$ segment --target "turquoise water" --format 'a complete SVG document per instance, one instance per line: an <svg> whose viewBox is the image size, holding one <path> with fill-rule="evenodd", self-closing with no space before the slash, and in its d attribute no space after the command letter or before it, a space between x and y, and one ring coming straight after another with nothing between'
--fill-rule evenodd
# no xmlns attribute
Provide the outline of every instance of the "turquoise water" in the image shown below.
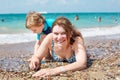
<svg viewBox="0 0 120 80"><path fill-rule="evenodd" d="M81 29L82 28L87 28L102 27L108 27L120 25L120 13L46 13L48 14L44 14L42 15L46 18L56 18L62 16L63 16L69 19L76 27ZM0 31L1 31L0 33L14 33L27 32L27 29L25 27L25 22L26 14L0 14ZM74 19L77 14L79 16L79 20L76 20ZM98 22L98 17L100 16L101 18L101 22Z"/></svg>
<svg viewBox="0 0 120 80"><path fill-rule="evenodd" d="M82 33L83 37L87 37L96 36L107 35L120 34L120 13L47 13L49 14L44 14L42 15L46 18L54 18L56 19L58 17L63 16L67 18L79 29L80 29L81 33ZM26 14L0 14L0 45L2 44L6 44L17 43L26 42L35 41L36 39L36 34L34 34L29 30L25 28L25 22ZM79 20L76 20L74 19L77 14L79 16ZM101 17L101 22L98 22L98 17Z"/></svg>
<svg viewBox="0 0 120 80"><path fill-rule="evenodd" d="M64 14L63 12L63 14L59 13L60 14L56 13L54 14L46 14L45 17L48 18L52 18L50 17L56 18L57 17L64 16L68 18L77 28L85 28L98 27L103 26L101 27L111 26L115 26L120 24L120 13L68 13ZM77 20L74 19L77 14L79 16L79 20L75 21ZM98 22L98 18L100 15L101 19L101 22ZM115 23L115 18L117 21L117 23Z"/></svg>

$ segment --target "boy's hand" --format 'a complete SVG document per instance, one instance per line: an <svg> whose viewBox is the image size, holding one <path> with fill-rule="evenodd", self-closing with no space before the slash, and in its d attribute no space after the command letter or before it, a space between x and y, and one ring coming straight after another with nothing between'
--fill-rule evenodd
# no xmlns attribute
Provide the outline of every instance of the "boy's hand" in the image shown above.
<svg viewBox="0 0 120 80"><path fill-rule="evenodd" d="M37 58L37 57L33 55L28 61L29 61L29 65L30 69L37 71L40 69L40 65L39 58Z"/></svg>

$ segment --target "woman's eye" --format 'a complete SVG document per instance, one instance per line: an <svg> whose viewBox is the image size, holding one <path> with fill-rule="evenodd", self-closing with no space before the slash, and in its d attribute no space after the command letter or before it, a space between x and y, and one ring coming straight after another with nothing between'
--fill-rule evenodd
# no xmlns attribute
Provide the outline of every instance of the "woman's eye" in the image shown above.
<svg viewBox="0 0 120 80"><path fill-rule="evenodd" d="M64 32L62 33L61 34L61 35L65 35L67 33Z"/></svg>
<svg viewBox="0 0 120 80"><path fill-rule="evenodd" d="M58 35L58 33L53 33L56 35Z"/></svg>

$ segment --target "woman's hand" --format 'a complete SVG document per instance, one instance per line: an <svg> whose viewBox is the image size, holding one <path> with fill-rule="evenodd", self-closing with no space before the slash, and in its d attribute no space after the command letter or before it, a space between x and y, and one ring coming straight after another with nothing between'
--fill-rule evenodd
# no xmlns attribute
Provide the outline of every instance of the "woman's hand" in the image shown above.
<svg viewBox="0 0 120 80"><path fill-rule="evenodd" d="M35 73L36 74L31 75L36 78L38 77L41 78L49 76L55 75L55 70L51 69L47 68L49 69L42 69Z"/></svg>
<svg viewBox="0 0 120 80"><path fill-rule="evenodd" d="M40 63L39 58L33 55L28 61L29 61L29 65L30 69L37 71L40 69Z"/></svg>

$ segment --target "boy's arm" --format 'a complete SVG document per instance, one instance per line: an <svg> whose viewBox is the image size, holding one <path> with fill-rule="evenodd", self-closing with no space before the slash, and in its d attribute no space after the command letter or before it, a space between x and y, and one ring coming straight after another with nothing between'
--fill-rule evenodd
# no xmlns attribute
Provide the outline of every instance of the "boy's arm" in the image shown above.
<svg viewBox="0 0 120 80"><path fill-rule="evenodd" d="M39 47L41 43L40 40L41 34L37 34L36 36L36 40L37 40L34 47L34 55L37 51L37 50Z"/></svg>
<svg viewBox="0 0 120 80"><path fill-rule="evenodd" d="M41 35L41 36L40 40L37 40L34 47L34 53L32 57L28 60L30 63L29 65L30 69L34 70L38 70L39 68L39 61L40 61L38 57L34 55L38 53L37 52L40 46L42 41L45 37L47 35Z"/></svg>
<svg viewBox="0 0 120 80"><path fill-rule="evenodd" d="M37 40L34 47L34 55L36 53L40 45L40 40Z"/></svg>
<svg viewBox="0 0 120 80"><path fill-rule="evenodd" d="M41 43L46 36L45 34L40 35L42 34L37 34L37 40L34 47L34 55L36 53L41 44Z"/></svg>

